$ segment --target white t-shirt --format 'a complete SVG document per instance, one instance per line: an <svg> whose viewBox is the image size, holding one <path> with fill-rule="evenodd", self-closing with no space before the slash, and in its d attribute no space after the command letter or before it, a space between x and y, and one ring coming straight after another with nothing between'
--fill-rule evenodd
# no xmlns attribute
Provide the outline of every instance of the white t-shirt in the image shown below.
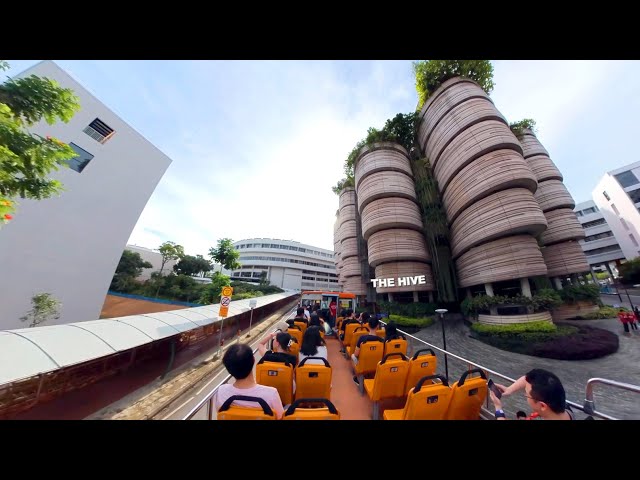
<svg viewBox="0 0 640 480"><path fill-rule="evenodd" d="M327 347L325 346L319 346L317 347L318 351L315 355L308 355L310 356L317 357L321 357L328 360L328 354ZM307 364L324 364L321 360L317 360L313 359L308 361ZM301 363L303 359L307 357L307 355L305 355L301 352L299 352L299 359L298 364L300 364Z"/></svg>
<svg viewBox="0 0 640 480"><path fill-rule="evenodd" d="M310 315L309 311L305 309L303 314L306 319L309 320L310 320Z"/></svg>
<svg viewBox="0 0 640 480"><path fill-rule="evenodd" d="M214 400L214 406L216 413L227 399L235 395L242 395L263 398L274 412L277 418L281 418L284 412L284 409L278 391L275 387L267 386L258 384L251 388L245 389L236 388L234 384L225 384L219 387ZM258 403L242 400L237 400L232 403L235 405L249 407L258 407Z"/></svg>

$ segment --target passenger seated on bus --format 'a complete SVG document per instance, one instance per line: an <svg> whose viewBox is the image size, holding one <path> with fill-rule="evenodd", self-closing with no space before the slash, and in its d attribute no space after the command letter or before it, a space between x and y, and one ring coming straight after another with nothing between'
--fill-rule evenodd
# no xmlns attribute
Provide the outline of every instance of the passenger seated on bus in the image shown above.
<svg viewBox="0 0 640 480"><path fill-rule="evenodd" d="M295 321L300 322L302 322L308 325L308 321L304 314L304 309L300 307L300 308L297 309L295 317L291 319L287 319L286 322L289 326L293 326Z"/></svg>
<svg viewBox="0 0 640 480"><path fill-rule="evenodd" d="M304 305L304 310L303 314L306 319L309 320L310 318L310 311L309 305Z"/></svg>
<svg viewBox="0 0 640 480"><path fill-rule="evenodd" d="M317 313L313 313L310 318L309 322L308 323L309 326L316 326L323 330L324 330L324 320Z"/></svg>
<svg viewBox="0 0 640 480"><path fill-rule="evenodd" d="M391 320L387 324L385 328L385 340L391 340L400 338L404 338L404 336L398 333L397 330L397 325L395 321ZM375 318L379 320L377 316Z"/></svg>
<svg viewBox="0 0 640 480"><path fill-rule="evenodd" d="M377 341L384 342L384 339L376 335L376 331L379 325L379 321L376 316L370 316L370 314L364 311L361 315L360 319L362 323L368 323L369 333L368 335L363 335L359 338L357 342L356 347L351 357L355 365L359 364L358 363L358 359L360 352L360 345L365 342L372 341ZM354 381L358 384L357 377L358 376L354 376Z"/></svg>
<svg viewBox="0 0 640 480"><path fill-rule="evenodd" d="M328 351L325 342L320 335L320 326L312 325L305 331L302 342L299 354L299 364L307 357L311 356L316 357L321 357L328 360ZM321 360L309 360L306 364L318 364L325 365Z"/></svg>
<svg viewBox="0 0 640 480"><path fill-rule="evenodd" d="M339 336L340 340L344 340L345 329L347 324L352 323L360 323L358 319L356 319L355 314L352 309L347 309L345 313L345 318L342 323L340 328L340 332L341 332Z"/></svg>
<svg viewBox="0 0 640 480"><path fill-rule="evenodd" d="M220 386L217 391L214 397L214 407L217 412L227 399L235 395L242 395L262 398L266 401L275 414L277 419L283 416L284 409L277 389L273 387L256 384L253 373L253 369L255 361L252 349L246 344L234 344L228 348L223 357L223 363L228 372L234 377L235 381L233 384L228 383ZM256 406L255 402L237 400L232 403L239 406L252 407Z"/></svg>
<svg viewBox="0 0 640 480"><path fill-rule="evenodd" d="M258 351L264 361L275 362L287 362L293 365L294 368L297 365L296 356L290 353L288 353L290 344L294 341L292 336L288 333L280 331L276 331L271 333L261 340L258 346ZM270 349L268 349L267 344L271 340L272 340Z"/></svg>
<svg viewBox="0 0 640 480"><path fill-rule="evenodd" d="M519 420L528 420L527 415L524 411L520 410L516 412L516 419Z"/></svg>
<svg viewBox="0 0 640 480"><path fill-rule="evenodd" d="M523 389L529 405L534 412L530 418L538 417L545 420L574 420L573 413L566 403L566 396L564 388L559 378L553 373L543 369L532 369L525 375L521 377L508 387L496 383L497 388L503 392L500 400L489 388L490 398L495 407L495 415L497 420L506 420L502 405L502 399L518 391Z"/></svg>

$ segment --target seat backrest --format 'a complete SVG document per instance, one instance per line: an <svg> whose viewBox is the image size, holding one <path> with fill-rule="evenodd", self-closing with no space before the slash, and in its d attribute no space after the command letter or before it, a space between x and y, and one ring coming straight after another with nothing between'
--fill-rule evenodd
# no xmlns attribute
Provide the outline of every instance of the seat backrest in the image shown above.
<svg viewBox="0 0 640 480"><path fill-rule="evenodd" d="M425 349L421 349L415 352L409 363L409 371L407 378L406 390L408 393L410 389L416 386L418 380L426 376L431 376L435 374L437 365L437 358L432 349L427 348ZM430 379L427 383L431 383Z"/></svg>
<svg viewBox="0 0 640 480"><path fill-rule="evenodd" d="M349 345L350 345L350 341L353 334L356 328L361 328L362 326L358 323L350 323L345 326L345 331L344 335L343 344L345 347Z"/></svg>
<svg viewBox="0 0 640 480"><path fill-rule="evenodd" d="M307 327L307 325L305 322L299 321L294 321L294 325L299 327L303 334L304 334L305 331Z"/></svg>
<svg viewBox="0 0 640 480"><path fill-rule="evenodd" d="M403 397L406 395L405 387L409 366L408 358L400 353L393 353L385 355L377 365L372 395L371 400L375 402L383 399Z"/></svg>
<svg viewBox="0 0 640 480"><path fill-rule="evenodd" d="M355 368L356 375L360 375L375 374L378 363L382 360L383 356L384 343L381 341L366 341L360 344L360 350L358 358L358 362Z"/></svg>
<svg viewBox="0 0 640 480"><path fill-rule="evenodd" d="M452 420L478 420L480 415L480 411L487 395L487 378L485 372L477 367L462 374L459 381L452 386L452 399L447 413L446 418ZM475 373L480 375L471 379L470 375Z"/></svg>
<svg viewBox="0 0 640 480"><path fill-rule="evenodd" d="M386 331L385 327L381 327L376 330L376 335L382 337L380 338L385 338L386 334Z"/></svg>
<svg viewBox="0 0 640 480"><path fill-rule="evenodd" d="M286 353L290 353L296 357L296 362L297 362L299 358L299 354L301 346L301 342L299 342L294 338L290 345L289 346L289 351Z"/></svg>
<svg viewBox="0 0 640 480"><path fill-rule="evenodd" d="M228 398L219 409L217 415L217 420L276 420L276 415L265 400L259 397L240 395L235 395ZM256 403L257 407L249 407L234 405L231 404L237 400L242 400Z"/></svg>
<svg viewBox="0 0 640 480"><path fill-rule="evenodd" d="M293 326L288 328L287 333L288 333L297 340L300 345L302 343L303 333L301 328L296 325Z"/></svg>
<svg viewBox="0 0 640 480"><path fill-rule="evenodd" d="M348 344L345 344L349 349L350 354L354 353L357 343L360 337L364 335L368 335L369 334L369 330L367 328L363 327L359 327L354 330L354 331Z"/></svg>
<svg viewBox="0 0 640 480"><path fill-rule="evenodd" d="M291 404L293 398L293 364L282 362L274 362L264 361L261 359L256 366L256 383L274 387L278 390L283 405Z"/></svg>
<svg viewBox="0 0 640 480"><path fill-rule="evenodd" d="M444 376L440 375L432 375L426 376L419 380L416 385L408 394L402 417L403 420L444 420L452 397L452 390ZM432 383L434 379L438 379L443 383Z"/></svg>
<svg viewBox="0 0 640 480"><path fill-rule="evenodd" d="M296 369L296 398L330 398L332 375L332 369L328 361L322 357L315 357L311 356L303 359ZM315 363L306 363L312 359L324 361L322 365Z"/></svg>
<svg viewBox="0 0 640 480"><path fill-rule="evenodd" d="M292 403L284 414L283 420L340 420L340 415L333 403L326 398L300 398ZM313 405L324 404L324 407L315 406L311 407L301 407L306 404L307 405Z"/></svg>
<svg viewBox="0 0 640 480"><path fill-rule="evenodd" d="M389 340L385 340L384 349L384 356L392 353L399 353L406 356L407 355L408 343L406 339L402 335L401 337Z"/></svg>

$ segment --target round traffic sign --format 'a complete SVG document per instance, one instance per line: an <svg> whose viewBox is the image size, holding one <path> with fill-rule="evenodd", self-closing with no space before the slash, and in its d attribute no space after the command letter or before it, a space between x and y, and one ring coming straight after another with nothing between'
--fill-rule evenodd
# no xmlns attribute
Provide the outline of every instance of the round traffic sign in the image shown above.
<svg viewBox="0 0 640 480"><path fill-rule="evenodd" d="M224 286L222 290L222 296L231 296L233 291L231 287L228 286Z"/></svg>
<svg viewBox="0 0 640 480"><path fill-rule="evenodd" d="M230 305L230 301L231 301L230 297L222 297L221 300L221 305L225 307L227 307Z"/></svg>

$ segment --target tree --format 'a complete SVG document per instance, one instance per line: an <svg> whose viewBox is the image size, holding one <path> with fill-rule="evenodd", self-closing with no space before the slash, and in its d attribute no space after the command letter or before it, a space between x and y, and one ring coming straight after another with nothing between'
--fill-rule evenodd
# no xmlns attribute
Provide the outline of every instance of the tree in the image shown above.
<svg viewBox="0 0 640 480"><path fill-rule="evenodd" d="M29 132L24 129L44 119L50 126L58 120L67 123L80 108L79 101L71 89L61 87L53 80L32 75L25 78L14 80L10 78L0 85L0 224L10 221L16 205L15 197L41 200L62 192L62 185L59 181L48 178L51 172L57 170L77 155L70 146L50 136L45 138ZM8 64L0 60L0 70L8 70Z"/></svg>
<svg viewBox="0 0 640 480"><path fill-rule="evenodd" d="M124 250L120 259L110 286L111 289L121 292L128 292L136 285L135 278L141 275L143 268L152 268L152 264L142 259L139 253L128 250Z"/></svg>
<svg viewBox="0 0 640 480"><path fill-rule="evenodd" d="M185 255L173 268L176 273L190 276L194 276L211 271L212 267L211 263L200 255L193 256L189 255Z"/></svg>
<svg viewBox="0 0 640 480"><path fill-rule="evenodd" d="M220 272L216 272L209 276L213 281L207 285L200 298L198 303L203 304L211 304L218 303L220 300L222 287L230 285L230 278Z"/></svg>
<svg viewBox="0 0 640 480"><path fill-rule="evenodd" d="M262 286L268 286L270 285L270 281L267 278L267 273L266 271L262 271L260 275L260 280L259 285Z"/></svg>
<svg viewBox="0 0 640 480"><path fill-rule="evenodd" d="M640 257L636 257L620 265L619 270L621 277L620 282L625 285L632 285L640 283Z"/></svg>
<svg viewBox="0 0 640 480"><path fill-rule="evenodd" d="M159 247L159 251L162 257L161 268L159 272L161 274L166 263L171 260L177 260L182 258L186 255L184 253L184 249L182 246L170 241L166 241Z"/></svg>
<svg viewBox="0 0 640 480"><path fill-rule="evenodd" d="M144 268L152 268L152 264L142 259L139 253L130 251L125 249L121 257L115 272L115 275L124 276L129 276L133 278L140 276Z"/></svg>
<svg viewBox="0 0 640 480"><path fill-rule="evenodd" d="M49 293L39 293L41 294L34 295L31 300L32 308L26 315L20 318L21 321L30 321L29 327L34 327L48 320L52 317L56 319L60 318L60 314L59 309L61 305L59 301Z"/></svg>
<svg viewBox="0 0 640 480"><path fill-rule="evenodd" d="M218 239L217 248L212 247L209 251L209 256L217 263L221 264L227 270L237 270L241 265L238 261L239 253L233 245L233 241L227 237L223 239Z"/></svg>

